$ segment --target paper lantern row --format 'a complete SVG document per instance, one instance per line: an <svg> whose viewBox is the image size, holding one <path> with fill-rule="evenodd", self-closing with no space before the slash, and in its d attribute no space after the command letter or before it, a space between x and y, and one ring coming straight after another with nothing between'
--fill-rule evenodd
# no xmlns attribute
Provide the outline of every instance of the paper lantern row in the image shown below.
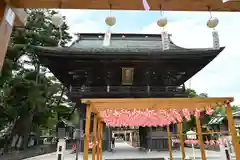
<svg viewBox="0 0 240 160"><path fill-rule="evenodd" d="M162 27L161 40L162 46L162 50L169 50L170 48L170 44L169 35L165 30L164 32L164 28L167 24L168 23L167 18L162 16L157 20L157 24L161 29ZM210 18L207 22L207 26L212 29L213 29L212 33L213 43L213 49L220 49L220 45L218 32L215 29L216 26L218 25L219 21L216 17L210 17ZM116 18L113 16L108 16L105 20L105 22L109 27L105 34L103 42L103 46L105 46L106 47L111 45L111 27L115 25L116 23ZM150 8L146 0L143 0L143 4L145 8L145 9L149 10Z"/></svg>
<svg viewBox="0 0 240 160"><path fill-rule="evenodd" d="M89 144L89 148L94 148L95 147L94 143L90 142ZM97 146L98 142L96 142L96 146Z"/></svg>
<svg viewBox="0 0 240 160"><path fill-rule="evenodd" d="M92 142L89 142L88 147L90 149L94 148L95 146ZM73 144L72 147L72 152L76 152L76 144ZM96 142L96 146L97 146L98 142Z"/></svg>
<svg viewBox="0 0 240 160"><path fill-rule="evenodd" d="M214 30L217 25L218 25L219 21L216 17L209 17L211 18L207 21L207 25L208 27L213 29L212 35L213 39L213 49L220 49L219 38L218 32ZM111 43L111 29L109 29L117 23L116 22L116 18L113 16L108 16L107 18L106 16L105 22L109 27L105 34L103 42L103 46L109 46ZM170 48L169 43L170 45L169 37L168 33L166 31L162 31L161 35L162 37L162 50L169 50ZM59 13L54 15L53 15L51 19L53 24L60 29L63 24L64 23L63 16ZM161 14L161 16L157 21L157 25L162 28L164 28L167 24L168 22L166 17L163 17ZM150 7L147 1L148 0L142 0L142 3L145 9L146 10L150 10ZM60 31L62 30L58 30Z"/></svg>
<svg viewBox="0 0 240 160"><path fill-rule="evenodd" d="M205 141L205 144L210 145L216 145L217 146L222 145L226 145L228 143L226 139L224 140L209 140ZM187 144L195 144L193 145L199 144L199 140L185 140L184 143ZM177 143L177 144L182 142L178 139L174 139L173 142L173 143Z"/></svg>
<svg viewBox="0 0 240 160"><path fill-rule="evenodd" d="M100 116L103 117L104 121L105 121L106 125L111 126L164 126L169 125L173 123L182 122L185 117L186 121L191 119L191 115L193 115L199 118L200 116L201 111L200 109L190 110L185 108L180 110L174 109L144 109L140 110L134 109L110 109L103 111L100 112ZM209 105L208 107L206 107L205 113L209 115L212 115L214 111Z"/></svg>

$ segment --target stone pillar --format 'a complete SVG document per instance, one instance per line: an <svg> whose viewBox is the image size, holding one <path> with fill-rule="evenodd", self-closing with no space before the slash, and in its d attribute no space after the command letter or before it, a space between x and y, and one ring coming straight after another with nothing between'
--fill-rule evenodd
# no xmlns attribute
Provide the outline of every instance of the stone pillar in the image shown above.
<svg viewBox="0 0 240 160"><path fill-rule="evenodd" d="M64 160L64 153L66 149L66 143L65 139L59 139L59 141L57 147L57 160Z"/></svg>
<svg viewBox="0 0 240 160"><path fill-rule="evenodd" d="M108 143L107 149L110 153L112 149L111 146L112 134L112 130L111 127L107 127L107 131Z"/></svg>
<svg viewBox="0 0 240 160"><path fill-rule="evenodd" d="M127 131L124 131L124 140L127 141Z"/></svg>
<svg viewBox="0 0 240 160"><path fill-rule="evenodd" d="M153 147L152 146L152 127L149 127L148 134L148 150L149 152L152 151Z"/></svg>
<svg viewBox="0 0 240 160"><path fill-rule="evenodd" d="M131 146L133 143L133 131L130 131L130 139L129 137L130 141Z"/></svg>
<svg viewBox="0 0 240 160"><path fill-rule="evenodd" d="M58 133L57 131L58 135L57 134L58 138L57 151L57 160L64 160L64 153L66 149L66 143L65 139L64 139L66 135L66 131L65 124L63 122L59 122L57 125Z"/></svg>

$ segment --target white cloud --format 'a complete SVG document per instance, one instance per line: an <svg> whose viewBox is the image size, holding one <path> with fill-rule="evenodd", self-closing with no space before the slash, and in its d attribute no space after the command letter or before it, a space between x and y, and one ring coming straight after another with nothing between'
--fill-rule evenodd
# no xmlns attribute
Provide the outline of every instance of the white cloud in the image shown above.
<svg viewBox="0 0 240 160"><path fill-rule="evenodd" d="M238 83L238 79L240 79L240 74L237 72L240 67L240 62L239 64L240 56L239 40L240 34L239 29L240 25L240 21L234 21L235 17L228 16L230 17L219 17L221 20L221 22L217 29L219 32L221 45L226 47L224 51L206 67L194 76L191 80L191 88L195 89L199 93L203 92L209 94L209 96L235 96L235 103L240 104L240 86ZM166 30L172 34L172 39L174 43L182 47L189 48L198 48L211 47L212 45L211 29L206 27L206 22L202 21L202 24L196 19L190 19L188 20L178 21L174 23L170 23ZM156 24L151 24L142 30L143 33L160 33L161 31ZM189 87L189 81L185 84Z"/></svg>

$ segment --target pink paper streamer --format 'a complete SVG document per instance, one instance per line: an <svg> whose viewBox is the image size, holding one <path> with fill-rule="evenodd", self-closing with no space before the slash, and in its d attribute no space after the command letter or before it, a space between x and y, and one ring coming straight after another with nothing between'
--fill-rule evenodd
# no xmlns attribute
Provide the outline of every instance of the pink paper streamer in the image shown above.
<svg viewBox="0 0 240 160"><path fill-rule="evenodd" d="M142 0L143 5L145 10L150 10L150 7L147 1L148 0Z"/></svg>

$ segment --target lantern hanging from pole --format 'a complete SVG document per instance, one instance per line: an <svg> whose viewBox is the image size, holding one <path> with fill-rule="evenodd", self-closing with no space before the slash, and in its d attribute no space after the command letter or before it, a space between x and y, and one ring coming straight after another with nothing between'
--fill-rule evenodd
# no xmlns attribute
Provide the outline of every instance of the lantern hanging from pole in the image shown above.
<svg viewBox="0 0 240 160"><path fill-rule="evenodd" d="M59 13L55 14L51 17L51 19L53 24L57 27L59 27L64 23L62 15Z"/></svg>
<svg viewBox="0 0 240 160"><path fill-rule="evenodd" d="M212 17L207 21L207 25L208 27L213 29L212 33L213 41L213 49L219 49L220 47L219 37L218 33L215 29L216 26L218 25L219 21L217 18L213 17Z"/></svg>
<svg viewBox="0 0 240 160"><path fill-rule="evenodd" d="M108 16L105 20L105 22L109 27L105 34L103 44L103 46L110 46L111 42L111 27L115 25L116 21L116 18L112 16Z"/></svg>
<svg viewBox="0 0 240 160"><path fill-rule="evenodd" d="M164 27L166 26L168 21L167 22L167 18L163 17L162 17L157 21L157 25L163 29L161 30L163 30L161 34L162 42L162 49L165 50L169 50L169 39L168 34L165 30L164 32Z"/></svg>
<svg viewBox="0 0 240 160"><path fill-rule="evenodd" d="M142 3L145 10L149 11L150 9L150 7L147 1L148 0L142 0Z"/></svg>
<svg viewBox="0 0 240 160"><path fill-rule="evenodd" d="M59 38L58 46L61 47L62 38L63 34L62 35L62 30L61 26L63 25L64 21L63 16L59 13L55 14L51 17L51 19L54 26L58 28L60 36L59 34L60 37Z"/></svg>

